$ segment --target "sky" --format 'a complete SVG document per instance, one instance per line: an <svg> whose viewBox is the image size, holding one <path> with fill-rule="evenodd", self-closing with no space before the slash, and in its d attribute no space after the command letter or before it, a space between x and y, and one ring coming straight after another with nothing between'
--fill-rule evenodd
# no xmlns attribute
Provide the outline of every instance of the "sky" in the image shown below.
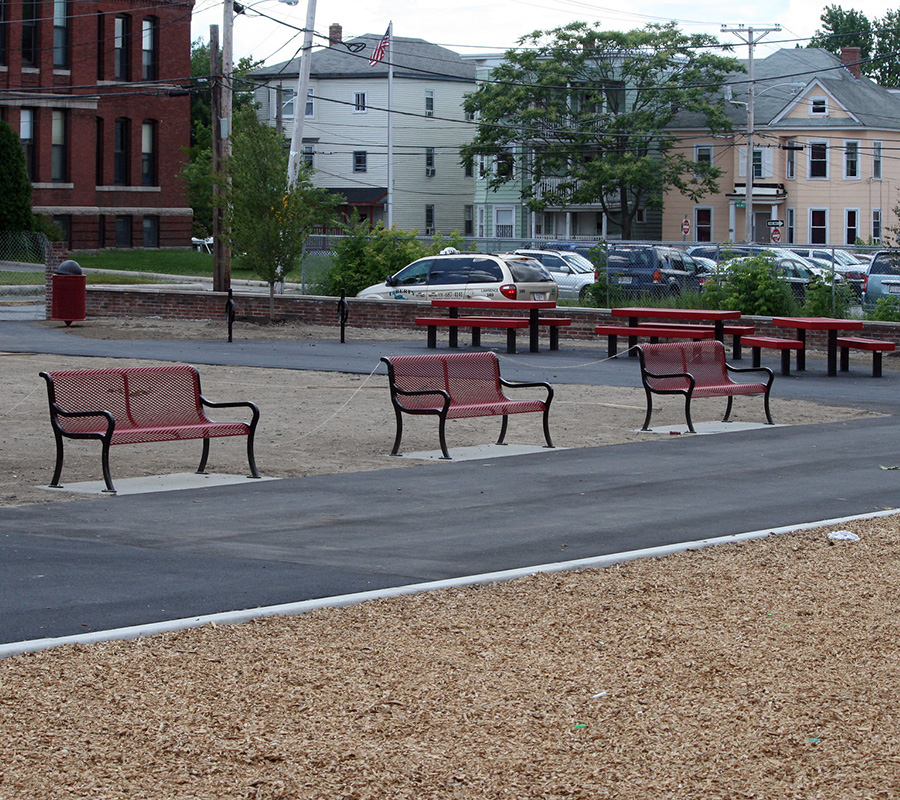
<svg viewBox="0 0 900 800"><path fill-rule="evenodd" d="M842 4L840 0L756 0L752 2L741 0L726 8L730 16L722 17L723 3L700 0L692 4L662 0L629 0L624 7L604 6L576 0L509 0L477 2L459 0L456 4L426 0L395 2L388 0L316 0L315 31L326 37L330 24L341 23L345 41L364 33L383 34L392 20L395 36L423 39L461 53L500 52L515 46L519 38L535 30L550 30L573 21L600 22L605 30L627 31L654 22L676 21L685 33L707 33L739 46L738 36L720 32L723 25L731 29L740 25L761 29L781 25L781 32L767 34L757 46L756 55L761 58L782 47L801 45L819 29L822 9L831 4L862 12L872 21L895 7L871 0L858 0ZM302 44L309 0L301 0L293 7L277 0L246 0L246 12L236 17L234 27L234 60L247 56L270 65L295 58ZM191 38L208 40L210 25L224 26L222 0L195 0ZM735 57L746 57L746 45L735 50Z"/></svg>

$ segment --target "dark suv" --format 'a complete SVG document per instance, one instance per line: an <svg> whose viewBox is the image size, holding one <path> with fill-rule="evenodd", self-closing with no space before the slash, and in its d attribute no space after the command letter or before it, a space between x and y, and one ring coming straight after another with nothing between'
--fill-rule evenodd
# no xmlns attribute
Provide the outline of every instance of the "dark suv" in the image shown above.
<svg viewBox="0 0 900 800"><path fill-rule="evenodd" d="M598 268L598 278L606 275L609 286L616 286L628 293L648 293L660 296L674 296L686 291L700 292L707 270L699 265L687 254L673 247L649 245L621 245L610 247L607 252L607 262L605 268Z"/></svg>
<svg viewBox="0 0 900 800"><path fill-rule="evenodd" d="M882 298L900 298L900 250L885 250L877 252L868 269L864 282L864 301L868 304L873 304Z"/></svg>

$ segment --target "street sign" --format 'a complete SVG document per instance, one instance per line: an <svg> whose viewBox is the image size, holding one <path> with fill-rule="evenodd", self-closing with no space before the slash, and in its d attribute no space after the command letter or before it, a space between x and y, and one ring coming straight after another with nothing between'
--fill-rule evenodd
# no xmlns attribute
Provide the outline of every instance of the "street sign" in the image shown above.
<svg viewBox="0 0 900 800"><path fill-rule="evenodd" d="M772 243L780 243L781 239L781 232L779 228L776 227L771 229L771 239Z"/></svg>
<svg viewBox="0 0 900 800"><path fill-rule="evenodd" d="M689 234L691 229L691 224L689 219L685 218L682 224L682 232L685 236Z"/></svg>
<svg viewBox="0 0 900 800"><path fill-rule="evenodd" d="M777 219L770 219L766 221L769 228L779 228L784 227L784 221Z"/></svg>

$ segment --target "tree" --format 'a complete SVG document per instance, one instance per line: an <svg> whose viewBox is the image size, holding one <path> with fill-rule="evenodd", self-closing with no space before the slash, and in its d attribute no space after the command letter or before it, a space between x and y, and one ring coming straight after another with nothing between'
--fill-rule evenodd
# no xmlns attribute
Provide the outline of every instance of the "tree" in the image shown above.
<svg viewBox="0 0 900 800"><path fill-rule="evenodd" d="M233 153L226 167L232 181L227 212L227 226L235 264L253 271L270 286L270 314L274 314L274 286L299 264L305 243L315 226L330 223L341 198L313 186L309 179L309 169L301 164L298 182L290 187L287 176L288 155L283 137L272 128L259 122L253 109L243 109L236 117Z"/></svg>
<svg viewBox="0 0 900 800"><path fill-rule="evenodd" d="M900 64L896 55L900 49L900 10L888 10L882 18L874 20L875 42L872 62L865 71L881 85L887 87L900 87Z"/></svg>
<svg viewBox="0 0 900 800"><path fill-rule="evenodd" d="M867 62L872 55L875 47L875 35L872 24L864 13L853 9L847 10L835 5L828 5L823 11L820 17L822 25L809 42L810 47L821 48L840 56L842 47L860 47L863 62ZM871 65L863 63L860 68L866 74L871 74Z"/></svg>
<svg viewBox="0 0 900 800"><path fill-rule="evenodd" d="M27 231L33 229L34 219L31 208L32 184L27 175L24 151L17 135L6 122L0 120L0 231Z"/></svg>
<svg viewBox="0 0 900 800"><path fill-rule="evenodd" d="M681 34L674 23L654 24L626 33L603 31L596 25L578 22L547 32L535 32L519 41L522 49L508 51L502 64L464 102L465 111L478 115L479 122L473 142L462 149L463 162L471 166L480 155L497 160L489 178L492 189L513 180L522 180L522 198L532 210L599 203L606 214L621 225L623 238L630 238L633 220L639 208L661 209L663 193L672 188L695 200L717 189L718 170L710 164L699 164L679 149L676 136L665 129L679 111L698 113L713 133L727 130L731 125L714 90L728 75L742 69L735 59L714 54L712 46L724 47L710 36Z"/></svg>

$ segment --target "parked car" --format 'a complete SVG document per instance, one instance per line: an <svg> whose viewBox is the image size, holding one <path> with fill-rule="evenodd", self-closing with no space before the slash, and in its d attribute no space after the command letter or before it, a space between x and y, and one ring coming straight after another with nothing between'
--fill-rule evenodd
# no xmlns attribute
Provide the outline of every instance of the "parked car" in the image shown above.
<svg viewBox="0 0 900 800"><path fill-rule="evenodd" d="M558 285L560 299L574 299L585 300L588 289L596 281L595 268L592 262L580 254L574 251L564 251L529 249L517 249L513 254L534 258L541 262L548 270Z"/></svg>
<svg viewBox="0 0 900 800"><path fill-rule="evenodd" d="M793 254L770 254L774 265L775 275L790 287L792 296L799 304L805 302L808 285L817 274L817 268L800 257ZM743 256L720 263L713 274L719 283L727 282L729 273L735 265L749 260L753 256ZM834 275L835 280L841 280L840 275ZM832 274L826 273L825 278L830 278Z"/></svg>
<svg viewBox="0 0 900 800"><path fill-rule="evenodd" d="M597 263L592 255L592 250L597 246L597 242L585 241L552 241L540 244L548 250L575 252L595 264Z"/></svg>
<svg viewBox="0 0 900 800"><path fill-rule="evenodd" d="M550 273L540 262L527 256L467 253L428 256L413 262L381 283L363 289L356 296L373 299L418 300L429 301L436 298L484 299L554 300L558 299L558 287Z"/></svg>
<svg viewBox="0 0 900 800"><path fill-rule="evenodd" d="M629 245L611 245L607 251L607 261L605 269L598 269L598 276L606 274L608 283L616 286L628 293L648 293L660 296L678 295L685 291L700 291L707 271L695 262L691 256L673 247L652 245Z"/></svg>
<svg viewBox="0 0 900 800"><path fill-rule="evenodd" d="M869 267L864 280L863 298L866 304L875 304L880 298L889 297L895 297L900 298L900 250L884 250L876 253Z"/></svg>
<svg viewBox="0 0 900 800"><path fill-rule="evenodd" d="M841 249L818 247L792 247L788 248L793 252L827 269L831 269L840 274L857 295L861 296L864 279L870 262L860 259L857 255Z"/></svg>

